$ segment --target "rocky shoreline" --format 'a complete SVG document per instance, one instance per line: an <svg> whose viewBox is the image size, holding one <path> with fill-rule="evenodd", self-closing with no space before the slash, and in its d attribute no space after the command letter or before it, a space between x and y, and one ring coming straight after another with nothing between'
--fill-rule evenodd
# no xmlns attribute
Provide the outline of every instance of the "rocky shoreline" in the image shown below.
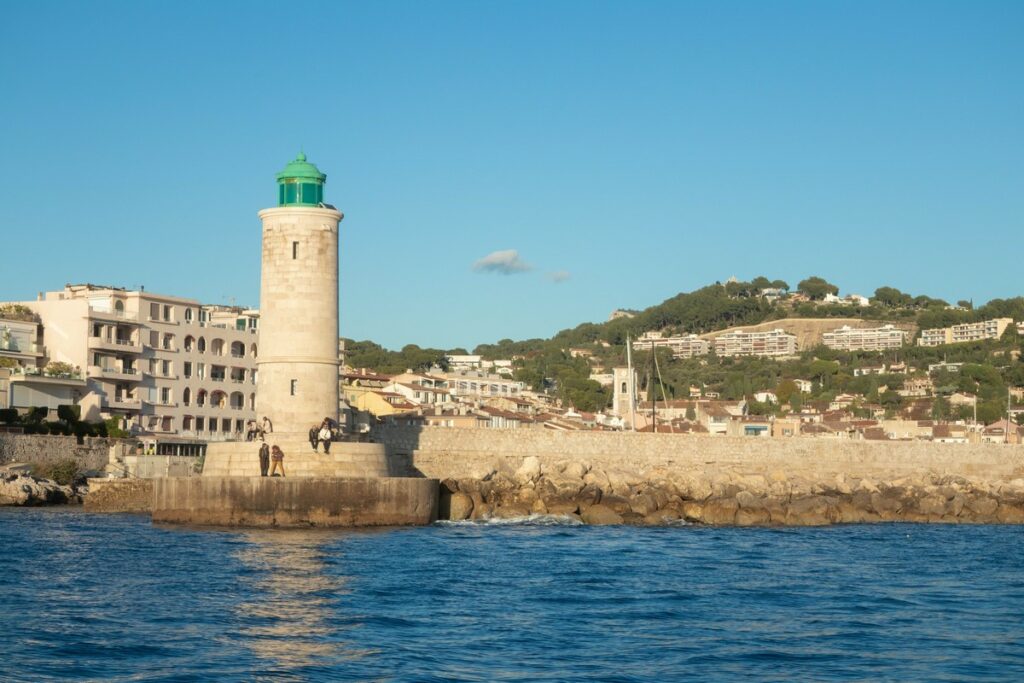
<svg viewBox="0 0 1024 683"><path fill-rule="evenodd" d="M969 523L1024 523L1024 477L995 482L934 471L887 481L839 476L822 481L776 472L765 475L710 468L698 474L664 467L643 473L610 469L604 470L579 461L552 462L543 466L538 458L528 457L515 472L493 470L481 477L442 480L439 518L450 520L480 520L522 517L534 514L567 515L587 524L663 525L683 522L712 525L761 526L810 526L843 523L898 522Z"/></svg>
<svg viewBox="0 0 1024 683"><path fill-rule="evenodd" d="M62 485L50 479L35 477L23 472L0 472L0 506L27 506L73 504L82 504L84 496L88 493L88 486Z"/></svg>

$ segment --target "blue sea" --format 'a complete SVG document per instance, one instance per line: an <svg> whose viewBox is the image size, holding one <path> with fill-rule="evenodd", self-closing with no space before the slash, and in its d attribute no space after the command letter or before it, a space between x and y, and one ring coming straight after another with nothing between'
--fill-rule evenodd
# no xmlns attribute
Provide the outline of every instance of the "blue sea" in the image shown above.
<svg viewBox="0 0 1024 683"><path fill-rule="evenodd" d="M1024 681L1024 528L1004 526L876 525L781 529L584 527L544 518L503 524L438 524L430 527L366 531L217 530L155 526L143 515L96 515L65 509L0 509L0 681L19 681L734 681Z"/></svg>

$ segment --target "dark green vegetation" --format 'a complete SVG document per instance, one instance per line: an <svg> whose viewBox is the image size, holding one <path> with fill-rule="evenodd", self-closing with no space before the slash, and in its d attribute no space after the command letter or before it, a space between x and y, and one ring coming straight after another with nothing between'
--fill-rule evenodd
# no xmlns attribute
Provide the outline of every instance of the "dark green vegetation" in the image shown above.
<svg viewBox="0 0 1024 683"><path fill-rule="evenodd" d="M83 438L87 436L108 436L108 425L102 422L92 423L80 421L80 406L74 405L58 406L58 421L45 421L49 410L44 407L35 407L30 409L23 415L13 408L5 409L0 409L0 425L19 427L24 434L74 435L79 443L83 443ZM123 435L110 433L110 437ZM127 432L122 434L127 437Z"/></svg>
<svg viewBox="0 0 1024 683"><path fill-rule="evenodd" d="M589 379L591 371L598 372L625 365L625 340L651 330L699 334L790 317L820 318L853 317L883 322L913 322L923 329L1003 317L1024 321L1024 297L996 299L976 308L964 300L952 309L945 300L905 293L891 287L879 287L867 306L815 303L839 289L821 277L811 277L798 283L798 292L813 301L785 297L773 302L761 295L766 288L788 291L789 284L761 276L749 282L718 283L687 293L682 293L633 315L601 323L585 323L558 333L550 339L502 340L473 349L487 359L516 359L516 377L538 391L549 391L582 410L601 409L610 403L610 392ZM758 390L775 390L785 408L809 401L825 402L841 393L860 393L892 414L904 406L904 400L893 392L878 391L883 385L894 389L902 386L903 375L853 376L856 368L901 362L925 372L930 364L967 362L962 372L949 377L938 371L933 378L939 398L934 403L935 417L956 417L966 409L953 410L941 396L963 391L979 395L978 418L990 422L1005 413L1007 386L1024 386L1024 365L1020 362L1021 341L1013 327L999 340L924 349L910 344L893 353L838 352L822 347L803 350L798 360L702 357L674 360L667 349L657 352L662 382L655 381L657 397L686 398L692 384L730 399L749 397ZM445 353L465 353L465 349L422 349L412 344L395 353L370 342L349 342L348 365L389 373L443 366ZM637 352L633 359L645 386L650 362L649 353ZM810 395L795 392L791 379L812 380L814 388ZM592 360L571 357L570 348L585 349L593 354ZM764 412L780 408L753 404L751 409Z"/></svg>
<svg viewBox="0 0 1024 683"><path fill-rule="evenodd" d="M41 478L50 479L61 485L69 485L74 483L79 480L82 476L78 463L71 459L65 459L50 463L33 463L31 467L32 475Z"/></svg>

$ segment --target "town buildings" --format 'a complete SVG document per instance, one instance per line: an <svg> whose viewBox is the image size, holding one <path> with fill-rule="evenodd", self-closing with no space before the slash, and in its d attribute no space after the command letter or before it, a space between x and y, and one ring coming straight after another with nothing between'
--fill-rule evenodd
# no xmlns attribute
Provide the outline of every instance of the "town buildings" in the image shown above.
<svg viewBox="0 0 1024 683"><path fill-rule="evenodd" d="M749 332L742 330L736 330L719 335L714 340L714 349L716 354L720 356L743 356L748 355L773 357L794 355L797 351L797 345L796 336L788 333L781 329Z"/></svg>
<svg viewBox="0 0 1024 683"><path fill-rule="evenodd" d="M988 339L998 339L1013 322L1013 318L997 318L979 322L962 324L944 328L938 328L922 330L918 345L928 347L949 344L972 342Z"/></svg>
<svg viewBox="0 0 1024 683"><path fill-rule="evenodd" d="M862 350L876 351L896 348L900 348L905 342L906 332L891 325L872 328L851 328L848 324L837 329L823 334L823 344L828 348L847 351Z"/></svg>
<svg viewBox="0 0 1024 683"><path fill-rule="evenodd" d="M117 418L123 428L140 437L212 441L239 438L248 420L256 418L256 361L258 349L259 312L236 307L202 305L196 300L85 283L42 294L37 300L17 303L37 317L41 341L36 341L37 359L45 357L50 368L59 363L70 369L66 377L46 378L44 365L35 383L45 382L49 388L44 390L37 386L13 392L17 405L27 402L50 407L65 400L79 404L83 421ZM37 373L27 363L23 373Z"/></svg>

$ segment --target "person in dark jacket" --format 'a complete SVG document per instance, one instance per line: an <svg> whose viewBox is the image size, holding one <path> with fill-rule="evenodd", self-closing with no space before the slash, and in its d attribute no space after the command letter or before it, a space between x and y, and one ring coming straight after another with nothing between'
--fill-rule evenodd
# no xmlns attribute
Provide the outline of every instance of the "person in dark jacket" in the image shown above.
<svg viewBox="0 0 1024 683"><path fill-rule="evenodd" d="M270 446L264 442L259 449L259 458L261 474L262 478L268 476L268 472L270 465Z"/></svg>
<svg viewBox="0 0 1024 683"><path fill-rule="evenodd" d="M308 439L311 445L314 452L317 452L318 440L318 436L319 428L315 425L308 431Z"/></svg>

